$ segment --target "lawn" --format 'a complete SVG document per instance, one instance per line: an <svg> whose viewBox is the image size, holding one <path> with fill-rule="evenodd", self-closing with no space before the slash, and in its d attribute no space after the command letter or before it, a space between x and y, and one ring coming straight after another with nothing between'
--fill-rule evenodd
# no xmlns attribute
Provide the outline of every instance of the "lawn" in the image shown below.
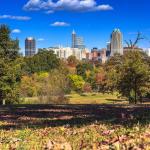
<svg viewBox="0 0 150 150"><path fill-rule="evenodd" d="M69 101L67 102L70 104L124 104L129 103L123 99L119 98L114 94L115 95L110 94L94 93L85 93L83 94L73 93L65 96L67 97ZM33 97L31 98L25 98L22 102L22 104L43 104L47 103L47 102L39 100L37 97Z"/></svg>
<svg viewBox="0 0 150 150"><path fill-rule="evenodd" d="M122 99L118 99L116 95L108 94L94 93L82 94L80 95L76 93L69 95L70 100L69 103L72 104L116 104L123 103L127 103L126 101Z"/></svg>
<svg viewBox="0 0 150 150"><path fill-rule="evenodd" d="M136 150L150 150L150 105L139 105L133 106L115 104L111 105L100 105L18 105L8 106L4 107L0 106L0 149L5 150L70 150Z"/></svg>

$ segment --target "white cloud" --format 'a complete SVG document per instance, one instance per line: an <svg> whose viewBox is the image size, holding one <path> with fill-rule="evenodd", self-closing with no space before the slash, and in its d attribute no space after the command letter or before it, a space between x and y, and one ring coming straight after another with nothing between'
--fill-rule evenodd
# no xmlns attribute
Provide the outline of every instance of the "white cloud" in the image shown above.
<svg viewBox="0 0 150 150"><path fill-rule="evenodd" d="M108 10L113 10L113 7L107 4L107 5L104 4L99 6L95 9L103 11Z"/></svg>
<svg viewBox="0 0 150 150"><path fill-rule="evenodd" d="M55 12L53 10L49 10L44 13L49 14L51 14Z"/></svg>
<svg viewBox="0 0 150 150"><path fill-rule="evenodd" d="M75 11L79 12L82 11L80 12L95 11L102 11L113 10L113 7L108 4L104 4L100 5L97 4L96 0L58 0L54 2L54 0L30 0L24 5L24 9L27 10L46 10L50 12L61 11Z"/></svg>
<svg viewBox="0 0 150 150"><path fill-rule="evenodd" d="M65 22L60 22L58 21L53 23L52 22L51 26L60 27L69 26L71 25Z"/></svg>
<svg viewBox="0 0 150 150"><path fill-rule="evenodd" d="M42 38L39 38L38 41L44 41L46 39Z"/></svg>
<svg viewBox="0 0 150 150"><path fill-rule="evenodd" d="M12 30L12 33L21 33L21 30L19 29L16 29Z"/></svg>
<svg viewBox="0 0 150 150"><path fill-rule="evenodd" d="M0 19L10 19L14 20L27 21L31 19L30 17L26 16L19 16L5 15L0 15Z"/></svg>

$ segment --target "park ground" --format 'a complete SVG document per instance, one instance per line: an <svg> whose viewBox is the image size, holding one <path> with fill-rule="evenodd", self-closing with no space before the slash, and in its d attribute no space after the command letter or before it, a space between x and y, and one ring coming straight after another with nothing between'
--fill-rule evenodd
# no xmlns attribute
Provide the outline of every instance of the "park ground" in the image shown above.
<svg viewBox="0 0 150 150"><path fill-rule="evenodd" d="M122 98L118 98L117 94L110 94L94 93L83 93L79 94L74 92L75 93L72 93L68 95L66 95L66 97L68 100L68 104L128 104L128 100L127 102L126 100ZM41 99L36 97L32 97L30 98L25 98L22 100L22 104L42 104L46 103L47 105L47 100L45 103L43 99L43 102L41 102Z"/></svg>
<svg viewBox="0 0 150 150"><path fill-rule="evenodd" d="M101 97L100 99L103 99L103 102L98 104L93 104L87 105L83 99L84 104L53 105L35 104L31 105L24 104L20 105L0 106L0 150L111 150L150 150L150 104L136 105L129 105L125 103L118 104L113 101L112 104L108 103L104 103L106 99L115 99L115 97L108 98L105 94L105 99ZM94 96L93 101L97 100L97 96ZM71 99L73 102L74 95ZM80 96L77 100L81 100Z"/></svg>
<svg viewBox="0 0 150 150"><path fill-rule="evenodd" d="M72 93L68 95L66 95L67 100L67 104L129 104L129 103L126 98L121 98L117 93L111 94L104 93L106 94L98 93L83 93L79 94L74 92L75 93ZM35 97L26 97L28 98L24 98L21 100L21 104L51 104L51 102L49 101L42 100L41 102L41 98ZM143 99L143 104L150 104L150 100L148 99Z"/></svg>

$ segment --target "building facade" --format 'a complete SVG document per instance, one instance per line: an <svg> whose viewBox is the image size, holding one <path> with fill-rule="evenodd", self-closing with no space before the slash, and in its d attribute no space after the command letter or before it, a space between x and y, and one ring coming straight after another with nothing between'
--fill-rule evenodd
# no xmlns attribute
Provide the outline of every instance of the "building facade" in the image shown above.
<svg viewBox="0 0 150 150"><path fill-rule="evenodd" d="M77 48L65 47L59 46L57 47L50 47L46 49L49 51L53 51L55 55L57 55L58 58L62 59L67 60L69 56L75 56L78 60L82 60L89 61L95 63L99 62L100 63L105 63L107 61L108 57L106 55L107 49L105 48L102 49L94 48L90 51L87 49L82 50Z"/></svg>
<svg viewBox="0 0 150 150"><path fill-rule="evenodd" d="M79 36L78 37L76 33L73 29L72 36L72 48L85 49L84 41L83 37Z"/></svg>
<svg viewBox="0 0 150 150"><path fill-rule="evenodd" d="M29 37L25 39L25 56L34 56L36 53L36 42L34 38L33 37Z"/></svg>
<svg viewBox="0 0 150 150"><path fill-rule="evenodd" d="M148 51L147 52L148 56L150 56L150 48L146 50Z"/></svg>
<svg viewBox="0 0 150 150"><path fill-rule="evenodd" d="M73 29L72 36L72 48L76 48L76 34L74 30Z"/></svg>
<svg viewBox="0 0 150 150"><path fill-rule="evenodd" d="M74 56L79 60L80 60L86 59L86 54L88 50L86 49L82 50L77 48L65 47L60 46L58 47L50 47L48 48L49 52L50 50L54 52L54 54L56 54L58 58L65 59L66 59L70 56L73 55Z"/></svg>
<svg viewBox="0 0 150 150"><path fill-rule="evenodd" d="M123 36L120 30L119 29L116 29L112 32L111 37L111 56L114 56L115 53L117 53L121 55L123 55L123 41L122 43L123 39Z"/></svg>
<svg viewBox="0 0 150 150"><path fill-rule="evenodd" d="M149 57L150 55L150 48L148 48L144 49L144 50Z"/></svg>
<svg viewBox="0 0 150 150"><path fill-rule="evenodd" d="M106 56L109 58L111 54L111 43L109 42L107 42L107 45Z"/></svg>
<svg viewBox="0 0 150 150"><path fill-rule="evenodd" d="M86 57L87 55L87 60L88 60L94 63L97 62L101 63L105 63L107 61L106 52L107 51L104 47L103 49L94 48L90 51L92 52L87 53Z"/></svg>

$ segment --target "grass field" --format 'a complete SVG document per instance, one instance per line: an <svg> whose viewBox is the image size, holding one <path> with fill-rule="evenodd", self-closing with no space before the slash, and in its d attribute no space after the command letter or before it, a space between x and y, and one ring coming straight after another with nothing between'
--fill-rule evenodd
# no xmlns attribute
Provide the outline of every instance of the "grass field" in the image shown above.
<svg viewBox="0 0 150 150"><path fill-rule="evenodd" d="M115 104L113 105L104 105L99 105L20 105L8 106L4 107L0 106L0 149L3 150L149 150L150 148L150 105L139 105L133 106Z"/></svg>
<svg viewBox="0 0 150 150"><path fill-rule="evenodd" d="M93 93L80 95L75 93L70 95L70 99L69 103L72 104L116 104L123 103L127 103L126 101L122 99L118 99L116 95L108 94L103 94L99 93L101 94Z"/></svg>
<svg viewBox="0 0 150 150"><path fill-rule="evenodd" d="M69 104L124 104L129 103L123 99L118 99L116 95L108 94L95 93L81 94L82 95L75 93L71 93L73 94L67 95L67 97L69 100ZM22 103L25 104L39 104L48 103L43 101L43 102L36 97L32 97L34 98L25 98Z"/></svg>

